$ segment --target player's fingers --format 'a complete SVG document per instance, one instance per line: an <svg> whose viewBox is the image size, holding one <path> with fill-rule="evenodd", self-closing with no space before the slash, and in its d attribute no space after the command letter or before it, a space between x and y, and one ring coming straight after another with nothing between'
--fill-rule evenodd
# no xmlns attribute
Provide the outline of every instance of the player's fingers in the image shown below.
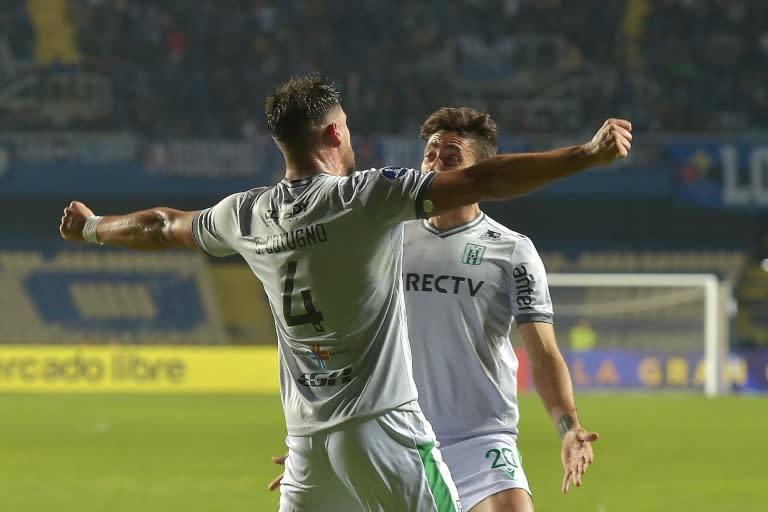
<svg viewBox="0 0 768 512"><path fill-rule="evenodd" d="M571 485L578 486L577 474L575 471L571 471L570 473L569 482L569 486Z"/></svg>
<svg viewBox="0 0 768 512"><path fill-rule="evenodd" d="M630 121L624 119L614 118L610 118L606 120L605 124L609 124L621 127L629 131L633 129Z"/></svg>
<svg viewBox="0 0 768 512"><path fill-rule="evenodd" d="M273 463L280 465L284 465L285 461L287 458L287 453L286 455L278 456L272 456L271 459Z"/></svg>
<svg viewBox="0 0 768 512"><path fill-rule="evenodd" d="M570 476L570 471L566 471L566 472L563 479L562 486L562 491L565 495L568 492L570 484L571 474Z"/></svg>
<svg viewBox="0 0 768 512"><path fill-rule="evenodd" d="M282 479L283 478L283 474L281 474L268 484L268 489L269 491L273 491L279 487Z"/></svg>
<svg viewBox="0 0 768 512"><path fill-rule="evenodd" d="M631 141L632 137L630 133L624 129L612 126L607 130L606 137L610 143L616 144L617 146L623 144L623 141Z"/></svg>
<svg viewBox="0 0 768 512"><path fill-rule="evenodd" d="M630 131L622 127L618 126L614 127L614 133L616 133L629 140L632 140L632 135Z"/></svg>
<svg viewBox="0 0 768 512"><path fill-rule="evenodd" d="M626 139L620 138L616 140L616 150L619 156L623 158L628 156L629 150L627 146L628 142Z"/></svg>
<svg viewBox="0 0 768 512"><path fill-rule="evenodd" d="M62 217L59 228L59 231L63 239L70 239L71 222L68 217L64 216L66 217Z"/></svg>

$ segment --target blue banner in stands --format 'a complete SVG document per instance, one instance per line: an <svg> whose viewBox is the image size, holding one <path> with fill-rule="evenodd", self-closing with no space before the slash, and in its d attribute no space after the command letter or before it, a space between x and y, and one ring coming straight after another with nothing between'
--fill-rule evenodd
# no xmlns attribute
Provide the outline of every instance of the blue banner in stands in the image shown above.
<svg viewBox="0 0 768 512"><path fill-rule="evenodd" d="M584 390L610 390L625 389L648 390L658 389L665 390L703 390L706 376L706 368L703 353L673 354L653 351L595 350L587 352L570 352L566 356L575 387ZM768 392L768 349L732 351L728 360L723 362L723 369L726 380L733 391L748 392Z"/></svg>
<svg viewBox="0 0 768 512"><path fill-rule="evenodd" d="M672 162L679 177L679 195L681 201L707 207L761 209L768 208L768 141L756 142L726 142L719 140L692 140L681 142L671 143L664 146L666 158Z"/></svg>
<svg viewBox="0 0 768 512"><path fill-rule="evenodd" d="M237 191L274 183L282 177L283 159L270 137L264 133L238 141L172 140L151 140L128 134L31 133L27 134L5 134L0 140L0 195L64 195L97 193L118 196L154 195L168 197L210 195L222 196ZM714 138L649 136L635 145L629 158L549 185L536 192L540 196L580 198L609 197L678 198L683 202L718 208L768 208L768 141L729 141ZM419 168L424 144L415 136L368 136L355 139L357 168L362 169L391 165ZM499 152L543 151L580 142L582 138L547 136L526 137L506 135L499 138Z"/></svg>

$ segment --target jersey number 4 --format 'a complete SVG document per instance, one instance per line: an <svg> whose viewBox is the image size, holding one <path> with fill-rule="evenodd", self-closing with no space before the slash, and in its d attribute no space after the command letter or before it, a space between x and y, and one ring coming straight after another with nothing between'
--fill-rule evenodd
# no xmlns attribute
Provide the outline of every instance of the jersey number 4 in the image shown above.
<svg viewBox="0 0 768 512"><path fill-rule="evenodd" d="M290 261L288 265L283 295L283 310L285 319L288 326L294 326L306 324L312 324L317 332L325 332L320 322L324 319L323 314L315 309L310 290L305 289L301 291L301 295L306 313L297 315L292 315L292 302L294 287L294 282L297 266L297 261Z"/></svg>

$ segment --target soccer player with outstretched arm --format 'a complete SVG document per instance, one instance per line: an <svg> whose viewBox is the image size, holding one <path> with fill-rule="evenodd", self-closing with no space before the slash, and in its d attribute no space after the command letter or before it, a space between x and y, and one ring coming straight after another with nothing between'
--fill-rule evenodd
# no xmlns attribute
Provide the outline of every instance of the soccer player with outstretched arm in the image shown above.
<svg viewBox="0 0 768 512"><path fill-rule="evenodd" d="M391 167L355 172L350 134L338 89L315 75L288 79L266 101L267 126L285 158L285 178L275 185L233 194L208 209L192 212L160 207L122 215L96 216L86 205L75 201L65 208L59 232L66 239L141 249L190 248L218 256L240 253L263 285L274 315L277 333L282 399L288 433L288 458L281 490L280 511L394 510L449 511L460 510L456 489L435 445L435 436L416 399L405 318L402 267L403 222L440 213L484 199L510 199L553 181L626 156L630 148L631 128L628 121L609 119L588 143L542 153L500 155L457 171L434 173Z"/></svg>

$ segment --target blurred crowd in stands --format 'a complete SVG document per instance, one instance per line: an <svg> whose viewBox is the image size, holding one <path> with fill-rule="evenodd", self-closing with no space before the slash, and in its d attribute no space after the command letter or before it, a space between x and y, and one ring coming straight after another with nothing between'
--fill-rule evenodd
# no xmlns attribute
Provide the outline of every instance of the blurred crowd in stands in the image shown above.
<svg viewBox="0 0 768 512"><path fill-rule="evenodd" d="M768 1L745 0L357 0L64 0L78 57L41 63L35 47L43 36L35 27L32 0L0 0L0 63L4 63L0 90L33 68L47 67L49 72L98 73L111 81L111 115L91 123L75 119L58 127L130 130L153 136L239 138L263 132L263 102L271 87L291 74L317 70L341 85L353 130L358 133L416 133L419 122L438 106L466 104L490 111L507 133L591 130L609 114L631 117L637 129L665 132L708 133L762 131L768 124ZM12 122L14 128L47 128L28 116L20 116Z"/></svg>

